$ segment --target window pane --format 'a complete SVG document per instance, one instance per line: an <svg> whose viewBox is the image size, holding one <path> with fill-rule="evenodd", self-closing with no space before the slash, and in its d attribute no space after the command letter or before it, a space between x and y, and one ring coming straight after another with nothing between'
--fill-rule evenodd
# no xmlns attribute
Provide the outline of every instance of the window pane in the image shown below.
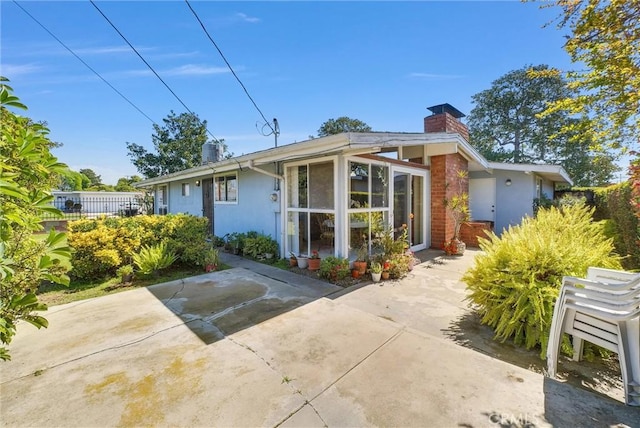
<svg viewBox="0 0 640 428"><path fill-rule="evenodd" d="M350 162L350 208L364 208L369 206L369 165L355 162Z"/></svg>
<svg viewBox="0 0 640 428"><path fill-rule="evenodd" d="M389 173L387 167L374 165L372 168L371 180L372 186L371 206L375 208L388 207L388 177Z"/></svg>
<svg viewBox="0 0 640 428"><path fill-rule="evenodd" d="M223 201L224 199L224 177L216 177L214 181L214 187L215 201Z"/></svg>
<svg viewBox="0 0 640 428"><path fill-rule="evenodd" d="M237 179L235 175L233 176L227 176L226 179L226 201L236 201L237 199Z"/></svg>
<svg viewBox="0 0 640 428"><path fill-rule="evenodd" d="M308 190L311 208L330 209L334 209L334 183L333 162L323 162L309 165L309 175Z"/></svg>
<svg viewBox="0 0 640 428"><path fill-rule="evenodd" d="M307 166L298 166L297 182L296 180L297 187L298 207L303 208L308 208L308 200L307 196L308 192L308 185Z"/></svg>

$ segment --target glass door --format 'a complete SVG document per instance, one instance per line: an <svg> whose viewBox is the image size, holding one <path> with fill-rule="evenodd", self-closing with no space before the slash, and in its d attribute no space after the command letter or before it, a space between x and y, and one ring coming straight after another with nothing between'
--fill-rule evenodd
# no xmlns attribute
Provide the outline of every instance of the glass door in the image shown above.
<svg viewBox="0 0 640 428"><path fill-rule="evenodd" d="M426 231L426 211L425 207L426 193L426 173L425 171L394 168L393 177L393 223L395 238L399 236L403 228L407 226L408 232L408 236L411 249L415 251L425 249L427 240Z"/></svg>

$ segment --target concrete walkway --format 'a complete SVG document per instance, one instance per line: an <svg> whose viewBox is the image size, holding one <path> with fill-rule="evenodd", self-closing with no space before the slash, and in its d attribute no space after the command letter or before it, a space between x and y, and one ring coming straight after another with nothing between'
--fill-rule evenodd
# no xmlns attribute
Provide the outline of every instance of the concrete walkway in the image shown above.
<svg viewBox="0 0 640 428"><path fill-rule="evenodd" d="M640 411L613 399L546 378L541 375L469 348L458 321L469 315L459 277L473 259L474 251L468 251L463 258L437 258L418 266L405 280L341 291L325 283L225 254L225 262L236 266L231 270L55 307L48 312L49 329L40 331L22 324L11 347L14 361L0 364L0 418L3 426L414 426L425 427L640 426ZM278 314L252 320L251 306L266 308L271 298L278 302L297 301L291 308L279 307ZM245 285L232 294L234 281Z"/></svg>

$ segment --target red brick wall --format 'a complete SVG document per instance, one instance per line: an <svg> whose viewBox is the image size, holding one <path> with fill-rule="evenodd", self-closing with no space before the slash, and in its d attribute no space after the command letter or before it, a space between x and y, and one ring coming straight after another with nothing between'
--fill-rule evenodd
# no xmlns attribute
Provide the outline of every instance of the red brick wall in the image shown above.
<svg viewBox="0 0 640 428"><path fill-rule="evenodd" d="M469 247L478 247L478 237L487 238L485 231L489 231L493 229L490 222L469 222L462 225L461 230L461 240Z"/></svg>
<svg viewBox="0 0 640 428"><path fill-rule="evenodd" d="M468 161L458 153L431 157L431 244L432 248L441 248L444 241L453 237L454 231L454 224L453 220L447 213L443 203L444 199L452 196L458 189L458 183L457 172L460 170L468 170ZM468 192L468 179L465 179L462 185L462 192Z"/></svg>
<svg viewBox="0 0 640 428"><path fill-rule="evenodd" d="M439 114L428 116L424 118L424 133L439 132L459 133L465 140L469 141L469 132L467 126L448 113Z"/></svg>

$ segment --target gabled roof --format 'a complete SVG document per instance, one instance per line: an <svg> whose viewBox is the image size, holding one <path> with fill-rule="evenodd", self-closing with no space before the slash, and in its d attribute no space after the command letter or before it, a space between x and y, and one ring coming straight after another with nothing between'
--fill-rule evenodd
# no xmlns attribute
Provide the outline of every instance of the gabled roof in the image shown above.
<svg viewBox="0 0 640 428"><path fill-rule="evenodd" d="M534 173L550 181L565 184L574 185L572 180L562 166L545 164L519 164L495 162L488 162L489 169L524 172L525 174Z"/></svg>
<svg viewBox="0 0 640 428"><path fill-rule="evenodd" d="M457 134L453 133L390 133L386 132L354 133L349 132L288 144L203 165L135 183L135 187L145 187L163 183L199 177L213 173L219 173L236 170L242 168L248 168L271 163L339 154L347 155L368 153L373 154L404 146L427 145L427 156L432 156L453 153L459 153L469 161L470 169L477 170L484 170L488 168L488 163L469 143Z"/></svg>

